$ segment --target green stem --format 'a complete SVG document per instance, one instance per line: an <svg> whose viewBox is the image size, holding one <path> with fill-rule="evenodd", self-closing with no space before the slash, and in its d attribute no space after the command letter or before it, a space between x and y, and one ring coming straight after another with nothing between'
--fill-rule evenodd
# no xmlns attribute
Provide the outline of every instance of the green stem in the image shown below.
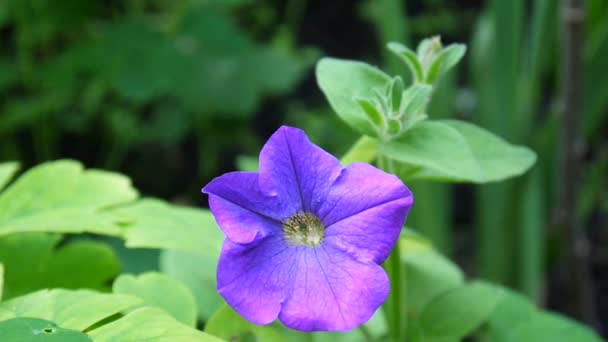
<svg viewBox="0 0 608 342"><path fill-rule="evenodd" d="M390 292L384 307L386 317L389 329L389 336L391 341L400 342L404 340L406 323L405 319L406 305L404 293L405 293L405 269L401 266L400 257L400 247L398 242L386 261L383 265L390 279ZM390 159L383 157L379 157L377 164L379 168L394 175L393 164Z"/></svg>

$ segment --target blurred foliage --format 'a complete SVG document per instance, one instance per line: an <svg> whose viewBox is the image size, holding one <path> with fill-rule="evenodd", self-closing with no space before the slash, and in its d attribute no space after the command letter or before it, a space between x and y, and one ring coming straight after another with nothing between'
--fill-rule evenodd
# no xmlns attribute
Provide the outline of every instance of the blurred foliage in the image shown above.
<svg viewBox="0 0 608 342"><path fill-rule="evenodd" d="M239 11L254 11L252 29L273 25L261 12L270 10L270 6L254 6L248 1L190 1L176 2L157 0L115 2L62 0L58 1L33 0L29 1L12 0L0 3L0 29L11 33L2 37L3 50L0 56L0 96L4 99L0 105L0 135L6 141L13 141L13 146L3 146L0 157L25 159L30 163L56 158L67 149L88 162L110 168L120 168L130 152L135 149L156 151L174 147L194 139L199 155L190 157L199 161L199 175L208 178L218 172L207 164L216 164L225 146L234 144L245 150L259 145L251 128L255 112L265 98L282 94L293 88L314 60L315 52L307 49L297 49L278 32L268 42L259 42L242 28L238 16ZM59 148L77 136L83 145ZM33 159L28 148L30 140L34 151ZM199 160L204 153L206 164Z"/></svg>

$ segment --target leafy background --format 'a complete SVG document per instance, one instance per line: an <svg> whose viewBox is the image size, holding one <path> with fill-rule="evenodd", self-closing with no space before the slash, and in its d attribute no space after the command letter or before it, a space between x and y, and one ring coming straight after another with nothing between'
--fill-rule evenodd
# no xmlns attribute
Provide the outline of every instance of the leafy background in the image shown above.
<svg viewBox="0 0 608 342"><path fill-rule="evenodd" d="M464 42L469 47L463 63L443 79L430 104L429 117L436 119L456 118L472 121L512 142L529 146L539 155L537 165L523 177L508 182L481 186L411 182L417 201L407 224L426 235L440 251L454 258L467 274L507 285L545 308L569 313L578 300L586 301L584 319L601 333L608 334L607 287L608 243L608 137L608 99L603 92L608 86L608 1L587 0L583 58L583 112L578 123L582 140L576 214L589 238L589 254L583 261L589 277L584 280L591 298L573 299L567 295L568 272L563 255L570 245L555 226L559 194L559 142L561 27L558 1L402 1L388 0L366 1L130 0L126 1L28 0L0 1L0 160L18 160L24 170L45 161L67 158L81 160L85 166L118 171L128 176L143 196L159 197L168 202L204 207L207 203L198 190L214 176L236 168L246 168L267 137L282 123L304 128L316 143L338 156L345 153L358 136L331 111L315 81L312 67L321 55L362 60L408 78L405 66L384 47L387 41L410 43L440 33L444 42ZM220 297L199 295L214 287L214 257L197 253L208 239L191 240L189 231L177 232L176 241L164 238L163 219L208 224L209 216L167 206L165 202L147 198L130 204L108 217L104 210L108 204L131 202L138 195L119 177L92 174L104 182L91 189L99 198L73 198L88 203L90 211L76 213L68 197L39 198L39 204L0 213L0 260L6 267L25 271L9 278L3 299L47 287L85 288L144 296L150 283L160 287L172 280L151 281L160 269L194 294L177 299L184 307L196 303L199 321L207 321L221 304ZM22 217L43 204L60 205L63 222L87 222L49 234L45 213ZM82 172L78 165L65 163L46 170L57 188L81 189L73 180ZM122 237L122 224L139 215L153 221L156 234L142 233L149 223L134 224ZM8 230L24 223L37 228L26 234L8 235ZM155 313L143 308L130 314L129 319L144 319ZM14 172L14 167L2 164L0 184ZM53 277L53 269L72 268L71 277ZM550 327L554 318L538 318L533 324ZM2 195L6 203L13 203L20 191ZM413 259L414 272L430 261ZM82 230L105 235L63 235ZM175 319L192 324L193 317L185 314ZM89 266L73 262L77 259L95 260ZM455 286L461 283L457 275L447 271ZM102 192L110 184L121 191ZM527 311L519 305L508 313ZM234 315L226 309L221 314Z"/></svg>

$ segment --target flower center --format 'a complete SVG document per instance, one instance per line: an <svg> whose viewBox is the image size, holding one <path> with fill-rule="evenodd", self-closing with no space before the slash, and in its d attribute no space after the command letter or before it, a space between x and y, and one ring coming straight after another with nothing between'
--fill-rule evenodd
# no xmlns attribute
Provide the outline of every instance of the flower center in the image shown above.
<svg viewBox="0 0 608 342"><path fill-rule="evenodd" d="M302 212L294 215L285 220L282 225L285 238L291 245L298 246L302 246L315 247L321 244L324 237L325 228L319 218L313 214L305 212Z"/></svg>

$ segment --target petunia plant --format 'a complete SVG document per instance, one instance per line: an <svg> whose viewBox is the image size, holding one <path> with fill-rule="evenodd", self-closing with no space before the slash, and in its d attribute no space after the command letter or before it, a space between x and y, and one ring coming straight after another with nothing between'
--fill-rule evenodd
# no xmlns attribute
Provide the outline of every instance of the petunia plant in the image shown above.
<svg viewBox="0 0 608 342"><path fill-rule="evenodd" d="M127 177L115 173L84 168L77 161L61 160L38 165L12 180L20 168L16 162L0 163L0 341L345 341L457 341L474 337L486 341L602 341L593 331L557 314L541 311L524 297L505 288L482 281L468 281L457 266L434 249L424 237L405 226L408 213L417 209L407 183L420 180L484 183L501 180L524 173L535 162L535 154L527 148L511 145L493 134L464 121L435 119L426 109L438 80L464 56L465 47L456 43L444 48L437 37L423 40L415 51L394 42L388 48L400 56L411 72L411 83L361 62L322 58L316 68L318 83L335 112L362 136L340 160L311 142L304 131L283 125L268 139L256 162L243 163L250 170L221 174L201 189L208 197L210 210L179 206L156 199L140 197ZM159 264L149 267L137 263L150 252Z"/></svg>

